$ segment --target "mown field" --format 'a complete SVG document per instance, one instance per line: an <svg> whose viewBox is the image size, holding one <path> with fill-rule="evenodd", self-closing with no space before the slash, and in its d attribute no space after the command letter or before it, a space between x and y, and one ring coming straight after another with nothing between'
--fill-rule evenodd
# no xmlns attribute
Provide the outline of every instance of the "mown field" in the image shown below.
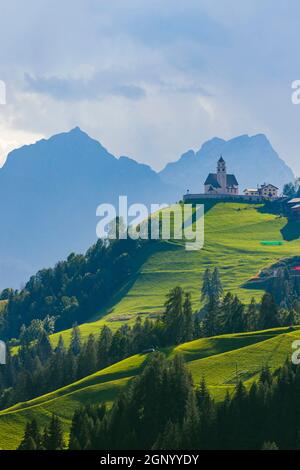
<svg viewBox="0 0 300 470"><path fill-rule="evenodd" d="M208 267L219 266L225 290L238 294L243 301L249 302L252 296L259 300L263 292L256 290L249 290L241 287L248 279L254 276L263 268L270 265L283 258L298 255L300 247L300 240L286 241L280 246L262 246L260 242L267 240L283 240L281 230L285 227L287 220L274 215L258 212L259 207L252 204L226 203L219 203L205 214L205 241L204 248L199 251L186 251L182 242L162 242L141 267L136 275L118 294L113 300L110 306L99 312L98 317L80 327L84 339L91 333L98 333L101 327L106 323L114 330L121 326L124 322L133 323L137 315L144 317L162 312L166 294L174 286L179 285L191 292L194 308L198 309L200 305L200 296L199 291L204 270ZM63 334L65 341L69 342L70 330L66 330ZM54 345L58 340L59 334L55 334L52 338Z"/></svg>
<svg viewBox="0 0 300 470"><path fill-rule="evenodd" d="M268 365L273 371L282 364L292 353L292 342L296 339L300 339L300 327L282 328L250 333L234 334L196 340L164 351L170 358L177 354L181 354L192 374L196 387L204 377L213 396L218 400L223 398L227 390L233 391L237 380L241 380L248 386L257 379L263 365ZM127 383L140 372L148 356L144 355L136 355L70 385L48 394L24 403L19 404L0 412L0 449L13 449L17 447L23 434L26 421L35 417L41 425L47 424L53 412L62 420L67 440L72 416L76 408L84 404L105 402L110 406L118 394Z"/></svg>

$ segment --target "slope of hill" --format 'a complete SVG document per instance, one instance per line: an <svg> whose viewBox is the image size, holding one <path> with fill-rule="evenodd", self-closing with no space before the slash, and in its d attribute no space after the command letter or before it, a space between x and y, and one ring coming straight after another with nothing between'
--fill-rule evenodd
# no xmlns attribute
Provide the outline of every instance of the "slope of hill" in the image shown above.
<svg viewBox="0 0 300 470"><path fill-rule="evenodd" d="M212 394L217 400L225 396L226 390L233 390L237 380L242 380L247 385L257 378L263 365L268 365L272 371L282 365L287 356L291 354L291 345L294 340L300 338L300 331L297 327L267 330L252 333L234 334L196 340L165 351L170 358L177 353L182 355L191 371L196 386L204 376ZM35 418L42 425L48 424L53 412L61 418L66 436L69 430L71 419L75 409L82 404L106 402L109 406L128 381L139 373L148 355L138 355L129 358L79 381L56 391L24 403L19 404L0 412L0 448L5 449L12 449L17 447L23 434L26 421Z"/></svg>
<svg viewBox="0 0 300 470"><path fill-rule="evenodd" d="M217 157L222 155L226 161L227 165L228 171L235 174L239 182L241 191L248 187L254 187L265 182L269 182L281 188L285 183L293 180L294 176L292 171L277 154L266 137L261 134L250 137L246 134L227 141L217 138L215 138L203 144L200 150L196 152L192 150L186 153L177 161L168 164L160 173L162 180L181 187L185 192L187 188L192 192L199 193L203 192L203 185L207 175L211 172L215 172Z"/></svg>
<svg viewBox="0 0 300 470"><path fill-rule="evenodd" d="M113 329L118 328L123 322L133 322L137 315L144 317L148 315L155 316L162 312L166 295L170 289L178 285L190 291L192 295L194 309L200 308L199 291L204 270L208 267L219 266L225 290L238 294L243 301L249 302L253 296L258 300L262 297L262 291L245 289L241 287L248 279L254 276L263 268L283 258L299 254L300 240L286 242L281 246L264 246L259 243L263 240L283 240L281 232L287 221L274 215L258 212L258 207L252 204L221 203L216 205L207 212L205 218L205 242L204 249L197 251L186 251L182 242L162 242L157 250L149 257L136 274L112 300L111 304L100 312L97 317L79 327L84 338L91 333L97 334L105 322ZM65 330L63 334L65 341L69 342L70 330ZM52 336L54 344L58 341L59 333Z"/></svg>
<svg viewBox="0 0 300 470"><path fill-rule="evenodd" d="M171 202L177 199L180 191L163 182L150 167L126 157L116 158L111 154L98 142L92 139L77 127L69 132L56 135L47 140L42 140L33 145L25 146L10 153L5 164L0 170L0 209L6 228L0 232L0 288L17 287L38 269L50 266L72 252L80 252L87 249L96 239L96 207L102 203L112 203L117 207L119 195L127 195L129 204L135 202L148 204L155 203Z"/></svg>

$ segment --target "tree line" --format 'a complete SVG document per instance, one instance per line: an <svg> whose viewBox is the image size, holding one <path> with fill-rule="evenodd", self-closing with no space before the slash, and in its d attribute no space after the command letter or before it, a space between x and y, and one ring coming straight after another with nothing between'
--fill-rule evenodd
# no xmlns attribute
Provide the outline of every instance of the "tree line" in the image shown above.
<svg viewBox="0 0 300 470"><path fill-rule="evenodd" d="M216 403L211 396L204 378L195 386L190 373L179 356L169 361L162 353L155 353L150 356L144 369L119 396L110 410L102 404L93 406L89 405L76 410L73 417L68 450L120 450L151 449L164 450L245 449L249 450L260 449L300 449L300 410L297 405L300 392L300 369L288 362L272 375L267 366L262 368L258 381L253 383L247 390L242 382L238 382L231 394L227 393L223 401ZM38 448L41 431L37 434L35 421L27 424L20 448L27 449Z"/></svg>
<svg viewBox="0 0 300 470"><path fill-rule="evenodd" d="M4 340L18 338L23 329L29 327L32 321L50 318L54 320L56 332L71 327L75 322L80 323L86 321L110 301L112 297L137 269L146 251L146 246L157 242L150 240L133 240L129 238L125 240L99 240L84 255L72 253L65 261L57 263L53 269L43 269L29 279L24 288L20 290L6 289L0 293L0 300L6 300L7 304L0 316L0 337Z"/></svg>
<svg viewBox="0 0 300 470"><path fill-rule="evenodd" d="M203 337L264 329L280 326L290 326L296 323L297 318L290 312L280 310L269 292L263 296L261 304L257 305L254 300L247 306L230 293L224 294L218 269L205 271L200 295L205 307L199 312L193 310L190 293L177 286L170 291L167 296L163 315L155 320L137 318L133 327L125 324L114 333L106 324L97 335L90 335L86 342L82 342L79 326L73 326L70 345L66 347L62 337L59 338L58 345L53 349L49 338L52 328L51 318L47 317L42 321L37 320L21 332L20 341L20 348L17 354L13 355L8 351L7 363L5 367L0 368L0 408L4 409L20 401L25 401L60 388L128 357L152 348L156 349L179 344ZM36 341L32 342L32 333L27 334L29 328L35 328Z"/></svg>

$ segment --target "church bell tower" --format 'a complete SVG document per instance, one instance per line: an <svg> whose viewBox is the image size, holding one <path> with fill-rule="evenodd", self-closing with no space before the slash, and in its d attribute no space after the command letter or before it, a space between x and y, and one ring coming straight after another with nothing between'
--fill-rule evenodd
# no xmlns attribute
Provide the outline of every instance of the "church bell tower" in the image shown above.
<svg viewBox="0 0 300 470"><path fill-rule="evenodd" d="M221 156L218 162L217 169L217 180L222 189L222 193L223 191L225 193L227 189L227 177L226 164L222 156Z"/></svg>

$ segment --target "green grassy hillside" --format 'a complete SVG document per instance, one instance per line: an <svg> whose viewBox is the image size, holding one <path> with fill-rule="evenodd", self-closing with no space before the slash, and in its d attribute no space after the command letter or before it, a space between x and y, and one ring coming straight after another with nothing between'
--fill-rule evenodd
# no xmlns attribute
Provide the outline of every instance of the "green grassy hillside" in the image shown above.
<svg viewBox="0 0 300 470"><path fill-rule="evenodd" d="M193 376L196 386L204 376L211 392L217 400L222 398L227 390L233 390L237 379L241 379L248 385L257 378L262 366L268 364L273 371L292 353L291 343L296 339L300 339L300 329L296 328L275 329L250 333L234 334L196 340L165 351L168 356L173 357L177 352L183 356ZM53 412L61 418L67 436L74 410L79 406L84 404L106 402L109 406L120 391L128 382L131 378L138 374L147 359L147 355L136 355L79 381L56 391L24 403L20 403L0 413L0 448L5 449L14 449L19 443L27 420L36 418L40 424L47 424Z"/></svg>
<svg viewBox="0 0 300 470"><path fill-rule="evenodd" d="M288 220L270 214L262 213L257 210L260 206L256 206L252 204L228 203L219 203L213 207L205 214L205 244L203 249L199 251L186 251L182 242L163 242L157 245L157 249L140 268L137 274L116 296L109 307L99 313L98 317L80 327L83 337L87 337L91 333L98 333L105 322L113 329L117 328L124 322L132 323L137 315L156 315L162 311L166 294L172 287L179 285L191 292L195 309L199 307L199 292L203 271L210 266L218 266L220 270L225 289L239 295L242 300L248 302L253 295L258 299L262 296L262 291L248 290L241 287L248 279L254 276L263 268L285 257L294 256L299 254L300 243L299 239L287 242L280 246L263 246L260 242L264 240L283 240L281 232ZM68 330L62 333L67 344L69 340L70 331ZM59 335L55 334L52 339L55 344Z"/></svg>
<svg viewBox="0 0 300 470"><path fill-rule="evenodd" d="M300 246L299 238L276 246L261 246L261 240L283 240L281 232L287 221L274 215L259 212L254 204L220 203L211 208L205 215L205 245L201 251L186 251L182 242L164 242L158 243L155 250L147 259L136 274L112 300L111 305L100 312L92 321L79 326L84 339L91 333L98 334L102 326L106 323L114 330L125 322L133 323L137 315L148 316L155 316L162 311L166 295L172 287L179 285L192 292L194 308L200 308L199 291L204 270L208 267L219 266L225 290L238 294L243 301L248 302L252 296L260 299L262 291L248 290L240 287L250 278L256 275L261 269L274 263L283 258L298 255ZM170 349L165 352L171 356L178 352L184 355L197 385L204 375L213 394L218 399L223 396L227 389L232 390L239 377L248 385L257 377L262 365L268 363L272 369L278 367L291 352L291 344L294 338L300 339L299 330L278 329L261 332L230 335L199 340ZM128 359L75 383L49 394L0 412L0 447L5 449L16 448L23 433L25 421L35 416L41 424L48 422L53 411L62 419L67 434L74 410L81 404L105 401L110 405L123 386L139 372L147 356L139 355ZM70 329L62 333L67 344L70 337ZM53 344L57 342L59 333L51 337Z"/></svg>

